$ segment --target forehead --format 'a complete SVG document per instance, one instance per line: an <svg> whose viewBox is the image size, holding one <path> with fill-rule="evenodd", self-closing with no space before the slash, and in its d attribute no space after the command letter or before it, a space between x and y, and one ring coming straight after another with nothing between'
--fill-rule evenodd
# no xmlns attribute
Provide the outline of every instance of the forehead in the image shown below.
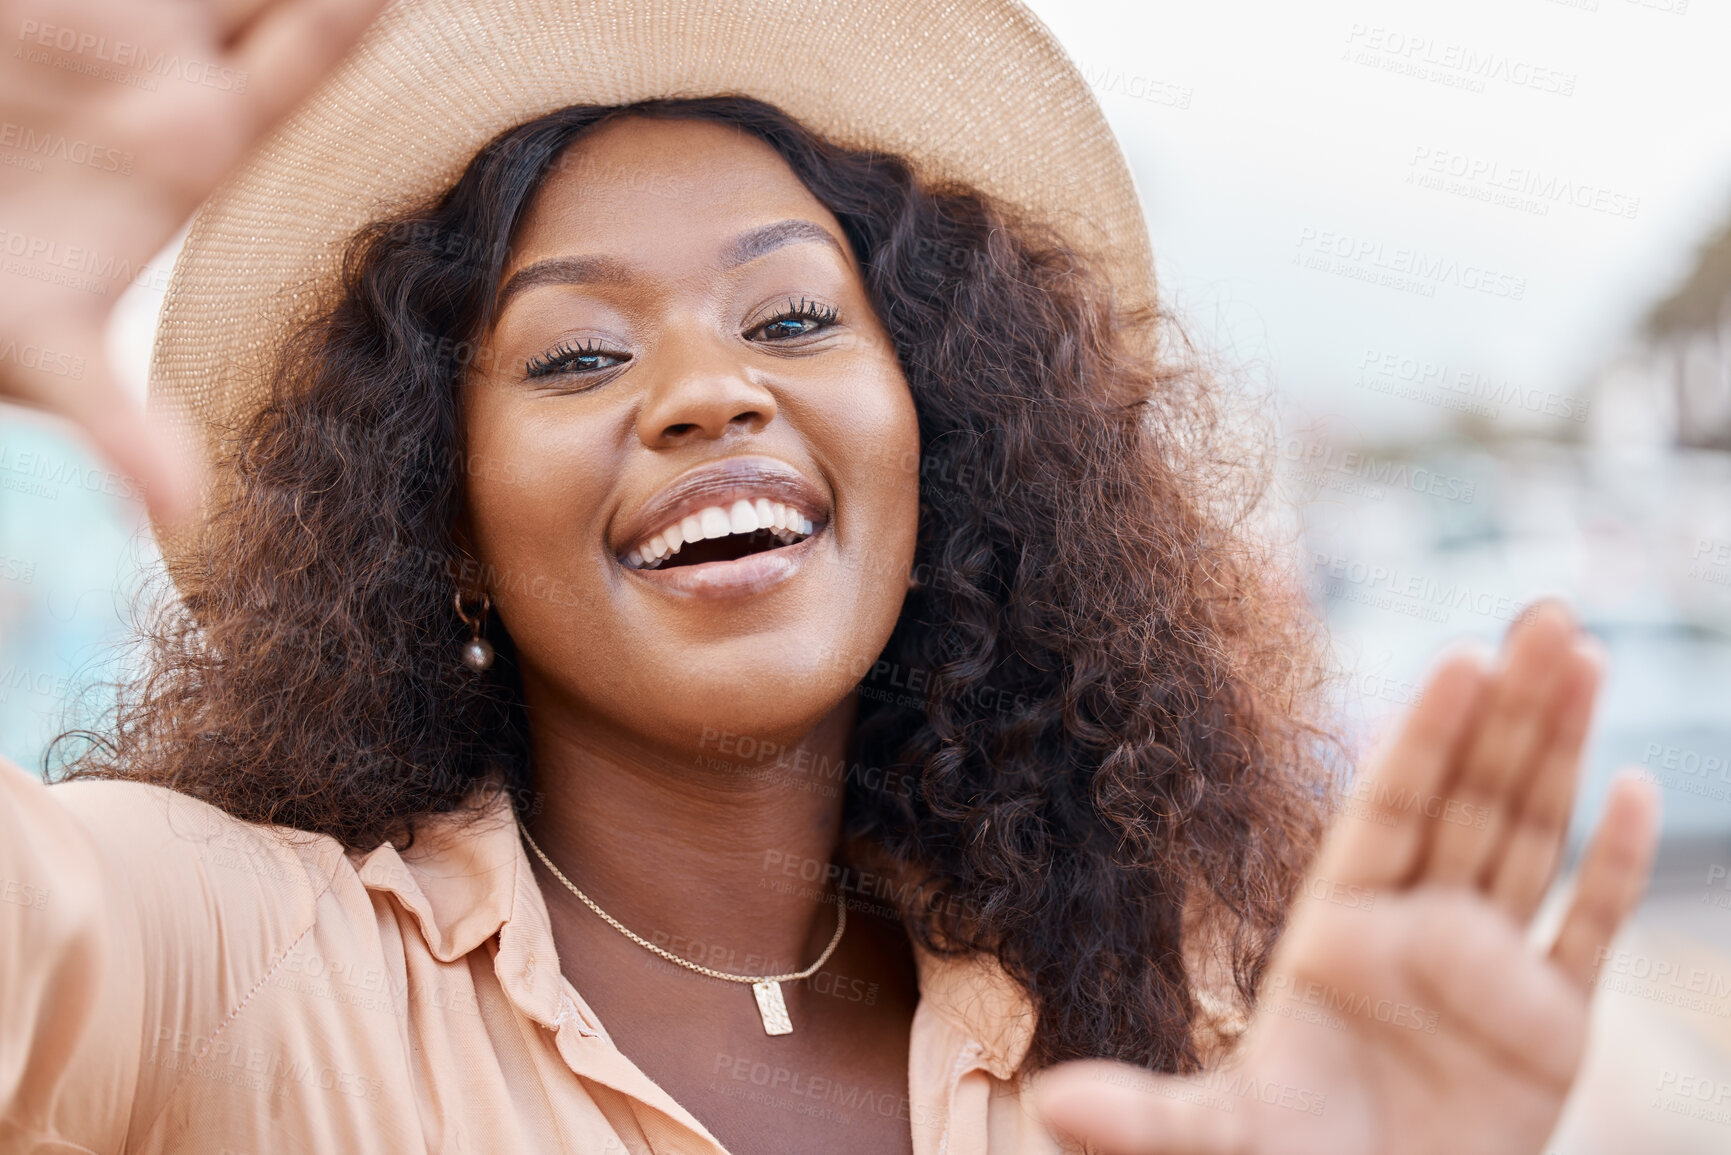
<svg viewBox="0 0 1731 1155"><path fill-rule="evenodd" d="M678 238L688 244L709 237L717 244L753 223L791 217L813 219L840 237L839 224L770 145L741 129L712 121L628 116L610 122L572 144L552 167L533 197L520 227L512 266L573 249L601 251Z"/></svg>

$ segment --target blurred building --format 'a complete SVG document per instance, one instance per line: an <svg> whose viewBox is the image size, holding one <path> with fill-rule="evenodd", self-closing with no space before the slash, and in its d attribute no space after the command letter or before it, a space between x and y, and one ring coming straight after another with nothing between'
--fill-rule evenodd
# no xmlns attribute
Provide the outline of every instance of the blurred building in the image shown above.
<svg viewBox="0 0 1731 1155"><path fill-rule="evenodd" d="M1644 328L1645 350L1654 380L1668 387L1672 398L1676 444L1686 448L1731 451L1731 224L1730 220L1701 251L1695 267L1681 285L1650 312Z"/></svg>
<svg viewBox="0 0 1731 1155"><path fill-rule="evenodd" d="M1700 248L1694 266L1669 295L1654 305L1623 351L1603 368L1593 386L1598 406L1594 441L1604 448L1701 450L1720 453L1731 451L1731 225L1731 220Z"/></svg>

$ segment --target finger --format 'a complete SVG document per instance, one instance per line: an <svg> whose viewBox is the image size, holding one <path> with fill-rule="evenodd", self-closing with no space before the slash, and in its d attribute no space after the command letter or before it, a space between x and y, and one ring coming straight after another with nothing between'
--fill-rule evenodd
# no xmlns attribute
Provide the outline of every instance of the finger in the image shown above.
<svg viewBox="0 0 1731 1155"><path fill-rule="evenodd" d="M353 46L387 0L281 0L258 13L233 49L234 64L247 76L246 96L256 117L255 131L261 133L297 106Z"/></svg>
<svg viewBox="0 0 1731 1155"><path fill-rule="evenodd" d="M207 464L199 445L176 439L170 424L155 414L141 409L125 394L117 391L118 403L82 422L97 448L140 483L146 508L160 533L177 534L194 527L201 519L202 495L207 477Z"/></svg>
<svg viewBox="0 0 1731 1155"><path fill-rule="evenodd" d="M1605 814L1586 853L1569 910L1551 950L1551 959L1582 986L1590 986L1595 968L1615 934L1644 891L1658 840L1659 797L1654 785L1633 774L1623 774L1612 786Z"/></svg>
<svg viewBox="0 0 1731 1155"><path fill-rule="evenodd" d="M1509 806L1524 791L1543 737L1552 725L1563 674L1577 632L1573 617L1559 602L1543 602L1512 627L1482 723L1473 735L1455 776L1443 788L1446 804L1436 807L1428 825L1430 840L1422 873L1426 881L1443 885L1465 885L1476 879L1502 836Z"/></svg>
<svg viewBox="0 0 1731 1155"><path fill-rule="evenodd" d="M1463 743L1490 680L1485 660L1475 648L1458 648L1442 660L1392 744L1371 761L1370 769L1345 792L1339 815L1320 854L1317 870L1321 876L1345 883L1378 886L1399 884L1415 869L1423 848L1424 799L1434 797Z"/></svg>
<svg viewBox="0 0 1731 1155"><path fill-rule="evenodd" d="M1166 1076L1126 1064L1102 1061L1065 1062L1041 1074L1034 1083L1035 1110L1048 1129L1101 1155L1234 1155L1247 1149L1246 1136L1248 1121L1233 1110L1235 1103L1193 1082Z"/></svg>
<svg viewBox="0 0 1731 1155"><path fill-rule="evenodd" d="M261 11L278 0L208 0L219 40L229 42L242 32Z"/></svg>
<svg viewBox="0 0 1731 1155"><path fill-rule="evenodd" d="M143 411L126 391L117 384L100 358L87 365L86 375L68 388L64 383L51 390L32 391L31 402L78 425L110 465L133 482L151 514L163 529L173 531L186 528L197 517L203 480L203 459L193 450L176 451L167 423Z"/></svg>
<svg viewBox="0 0 1731 1155"><path fill-rule="evenodd" d="M1575 798L1582 755L1604 666L1601 646L1585 638L1576 647L1567 672L1554 727L1540 759L1538 772L1508 829L1501 852L1493 856L1487 890L1521 925L1530 919L1555 875Z"/></svg>

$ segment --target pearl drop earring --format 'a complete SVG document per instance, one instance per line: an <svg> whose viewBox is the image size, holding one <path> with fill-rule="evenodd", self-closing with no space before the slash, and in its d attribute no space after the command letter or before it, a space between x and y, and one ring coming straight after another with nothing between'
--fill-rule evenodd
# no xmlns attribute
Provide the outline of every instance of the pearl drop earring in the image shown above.
<svg viewBox="0 0 1731 1155"><path fill-rule="evenodd" d="M461 664L472 672L477 674L485 671L492 665L494 658L494 648L481 634L481 629L490 610L490 595L483 591L478 616L471 618L464 607L461 589L455 595L455 607L460 618L470 627L471 637L462 645Z"/></svg>

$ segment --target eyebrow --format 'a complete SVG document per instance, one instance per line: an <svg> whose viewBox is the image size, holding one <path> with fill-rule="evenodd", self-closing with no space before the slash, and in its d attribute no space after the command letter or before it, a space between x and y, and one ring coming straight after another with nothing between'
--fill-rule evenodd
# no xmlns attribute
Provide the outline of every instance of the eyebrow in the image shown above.
<svg viewBox="0 0 1731 1155"><path fill-rule="evenodd" d="M790 218L750 230L734 238L724 251L720 267L726 271L748 262L786 245L813 242L826 244L845 258L847 254L829 231L814 222L804 219Z"/></svg>
<svg viewBox="0 0 1731 1155"><path fill-rule="evenodd" d="M517 294L542 285L623 284L632 278L632 266L613 258L601 256L568 256L550 258L532 263L513 274L500 291L495 310L502 311L507 302ZM785 246L798 243L823 243L845 258L848 254L830 232L814 222L797 218L789 218L749 230L735 237L724 247L718 266L721 271L728 271Z"/></svg>

